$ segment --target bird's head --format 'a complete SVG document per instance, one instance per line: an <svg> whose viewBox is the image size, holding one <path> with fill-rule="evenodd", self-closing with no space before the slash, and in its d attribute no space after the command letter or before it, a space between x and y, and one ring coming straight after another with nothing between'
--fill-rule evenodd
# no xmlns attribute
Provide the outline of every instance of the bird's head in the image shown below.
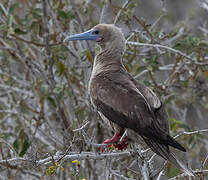
<svg viewBox="0 0 208 180"><path fill-rule="evenodd" d="M95 41L101 46L102 50L108 49L109 50L118 51L122 54L125 49L125 38L120 28L119 28L112 24L98 24L91 29L87 31L82 33L69 36L66 37L64 41L84 40L91 40Z"/></svg>

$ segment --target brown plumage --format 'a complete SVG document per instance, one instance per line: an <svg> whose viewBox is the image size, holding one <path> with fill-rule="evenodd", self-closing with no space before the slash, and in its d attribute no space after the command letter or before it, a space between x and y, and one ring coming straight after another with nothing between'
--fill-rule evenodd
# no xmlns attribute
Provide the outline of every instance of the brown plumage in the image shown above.
<svg viewBox="0 0 208 180"><path fill-rule="evenodd" d="M161 102L152 90L135 80L125 69L122 62L122 56L125 49L125 39L123 34L120 29L113 25L105 24L99 24L83 35L73 36L65 39L68 40L73 40L84 39L97 41L101 47L101 51L95 58L92 73L89 84L89 92L92 103L103 119L109 120L115 132L114 138L107 140L103 143L118 142L125 130L125 129L129 129L128 139L139 142L136 139L142 139L152 150L154 152L183 170L190 175L194 174L176 159L174 154L170 151L169 146L171 146L185 152L185 148L180 145L176 140L169 135L169 125L167 112Z"/></svg>

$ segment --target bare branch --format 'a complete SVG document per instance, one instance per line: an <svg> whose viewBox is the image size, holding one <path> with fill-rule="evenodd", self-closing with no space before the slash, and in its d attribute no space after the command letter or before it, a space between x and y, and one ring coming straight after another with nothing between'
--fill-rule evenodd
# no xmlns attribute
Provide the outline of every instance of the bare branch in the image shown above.
<svg viewBox="0 0 208 180"><path fill-rule="evenodd" d="M12 90L22 94L23 94L33 97L31 96L35 96L34 95L32 92L17 88L18 87L14 87L3 84L0 84L0 88L2 88L6 90Z"/></svg>
<svg viewBox="0 0 208 180"><path fill-rule="evenodd" d="M185 58L198 65L208 65L208 63L202 63L198 62L194 59L182 52L178 50L171 48L170 47L158 44L152 44L142 43L129 41L126 43L130 45L141 46L145 46L149 47L160 48L165 49L181 56Z"/></svg>
<svg viewBox="0 0 208 180"><path fill-rule="evenodd" d="M136 180L132 178L128 178L123 175L117 173L116 171L110 170L111 173L116 176L123 179L124 180Z"/></svg>
<svg viewBox="0 0 208 180"><path fill-rule="evenodd" d="M181 174L169 179L170 180L176 180L189 176L185 173L183 173ZM208 169L204 169L206 170L194 171L192 171L196 174L200 174L198 175L203 174L207 174L208 173Z"/></svg>
<svg viewBox="0 0 208 180"><path fill-rule="evenodd" d="M202 129L204 130L199 130L188 132L182 132L177 135L174 137L175 139L182 135L191 135L204 133L208 133L208 129Z"/></svg>
<svg viewBox="0 0 208 180"><path fill-rule="evenodd" d="M49 35L48 20L47 15L48 17L47 8L47 0L42 0L43 17L42 19L43 21L43 26L44 36L44 40L46 51L46 57L48 61L49 67L49 78L52 84L55 85L55 83L53 71L53 63L51 51L49 43Z"/></svg>
<svg viewBox="0 0 208 180"><path fill-rule="evenodd" d="M122 7L117 14L114 20L113 24L116 24L118 21L123 10L123 8L124 10L127 5L128 7L128 5L130 1L131 0L126 0L126 1L122 6Z"/></svg>
<svg viewBox="0 0 208 180"><path fill-rule="evenodd" d="M88 120L83 126L77 129L71 130L74 132L79 131L85 128L90 122Z"/></svg>
<svg viewBox="0 0 208 180"><path fill-rule="evenodd" d="M25 158L15 157L17 158L13 158L4 160L0 160L0 164L7 163L8 162L12 162L25 161L29 161Z"/></svg>
<svg viewBox="0 0 208 180"><path fill-rule="evenodd" d="M42 164L46 165L53 162L53 160L59 160L61 157L63 162L64 161L71 160L69 161L76 160L80 160L89 159L100 160L108 158L114 158L129 157L133 155L131 153L126 151L127 152L120 152L106 153L98 154L91 152L85 152L69 154L64 157L60 155L56 155L52 157L47 157L49 158L43 159L38 161L37 164L42 165Z"/></svg>

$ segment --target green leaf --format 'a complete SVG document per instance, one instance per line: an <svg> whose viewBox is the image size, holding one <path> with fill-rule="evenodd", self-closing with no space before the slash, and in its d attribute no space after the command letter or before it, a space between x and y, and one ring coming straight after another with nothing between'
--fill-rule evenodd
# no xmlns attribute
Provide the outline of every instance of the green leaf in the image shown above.
<svg viewBox="0 0 208 180"><path fill-rule="evenodd" d="M185 51L187 54L194 53L192 52L198 48L198 46L199 42L200 44L200 38L192 36L188 36L183 39L179 39L173 47L173 48L181 51Z"/></svg>
<svg viewBox="0 0 208 180"><path fill-rule="evenodd" d="M54 93L57 94L61 93L63 91L64 87L62 84L57 84L55 88L53 90Z"/></svg>
<svg viewBox="0 0 208 180"><path fill-rule="evenodd" d="M40 8L36 8L31 10L33 17L37 19L41 19L42 17L42 9Z"/></svg>
<svg viewBox="0 0 208 180"><path fill-rule="evenodd" d="M57 169L60 165L58 162L55 162L53 166L48 167L48 169L46 171L46 175L49 176L53 175L56 171Z"/></svg>
<svg viewBox="0 0 208 180"><path fill-rule="evenodd" d="M62 18L67 19L68 18L68 14L64 11L62 10L58 10L58 15Z"/></svg>
<svg viewBox="0 0 208 180"><path fill-rule="evenodd" d="M20 158L21 156L22 158L27 151L30 145L30 144L27 138L25 138L23 143L21 152L19 154Z"/></svg>
<svg viewBox="0 0 208 180"><path fill-rule="evenodd" d="M170 123L170 127L171 131L177 131L175 130L179 127L185 127L183 122L181 120L177 120L174 118L169 118Z"/></svg>
<svg viewBox="0 0 208 180"><path fill-rule="evenodd" d="M53 98L50 96L47 97L48 100L51 104L52 105L55 107L56 107L56 103L54 99L55 98Z"/></svg>
<svg viewBox="0 0 208 180"><path fill-rule="evenodd" d="M15 34L24 35L28 33L18 28L17 28L14 30Z"/></svg>
<svg viewBox="0 0 208 180"><path fill-rule="evenodd" d="M0 31L3 31L7 29L9 27L5 24L1 24L3 25L0 25Z"/></svg>
<svg viewBox="0 0 208 180"><path fill-rule="evenodd" d="M6 136L4 134L0 134L0 138L4 138Z"/></svg>
<svg viewBox="0 0 208 180"><path fill-rule="evenodd" d="M129 3L128 8L131 9L137 6L137 3L133 2L131 3Z"/></svg>
<svg viewBox="0 0 208 180"><path fill-rule="evenodd" d="M13 143L13 146L17 153L19 150L19 142L17 138Z"/></svg>
<svg viewBox="0 0 208 180"><path fill-rule="evenodd" d="M141 72L146 69L146 66L138 66L136 69L137 74L138 73Z"/></svg>
<svg viewBox="0 0 208 180"><path fill-rule="evenodd" d="M9 9L9 13L11 14L14 13L15 8L18 7L19 4L17 3L15 3L11 5Z"/></svg>
<svg viewBox="0 0 208 180"><path fill-rule="evenodd" d="M70 11L66 12L62 10L58 10L58 16L62 18L67 20L68 19L73 19L75 17L72 11Z"/></svg>
<svg viewBox="0 0 208 180"><path fill-rule="evenodd" d="M190 80L184 80L184 82L183 82L185 87L188 87L189 81Z"/></svg>
<svg viewBox="0 0 208 180"><path fill-rule="evenodd" d="M147 86L151 86L152 84L148 81L144 80L143 83Z"/></svg>
<svg viewBox="0 0 208 180"><path fill-rule="evenodd" d="M93 58L91 52L88 50L86 50L87 58L89 62L92 62Z"/></svg>
<svg viewBox="0 0 208 180"><path fill-rule="evenodd" d="M65 68L64 64L60 61L58 62L58 66L59 76L60 76L64 73L65 69Z"/></svg>
<svg viewBox="0 0 208 180"><path fill-rule="evenodd" d="M13 15L10 15L8 18L8 34L14 34L14 30L12 26L13 22Z"/></svg>
<svg viewBox="0 0 208 180"><path fill-rule="evenodd" d="M75 16L73 12L74 11L70 11L66 14L68 14L68 18L72 19L76 17Z"/></svg>
<svg viewBox="0 0 208 180"><path fill-rule="evenodd" d="M53 175L56 171L57 167L55 166L51 166L47 168L49 169L46 170L46 175L49 176Z"/></svg>

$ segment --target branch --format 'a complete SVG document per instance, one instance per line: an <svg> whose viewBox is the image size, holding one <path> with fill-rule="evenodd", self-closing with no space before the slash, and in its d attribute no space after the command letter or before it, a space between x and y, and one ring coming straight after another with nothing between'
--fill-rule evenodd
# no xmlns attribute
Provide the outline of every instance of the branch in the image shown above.
<svg viewBox="0 0 208 180"><path fill-rule="evenodd" d="M100 154L96 153L88 152L80 152L82 153L69 154L63 157L62 155L54 155L56 156L46 158L38 161L37 164L40 165L46 165L50 163L53 163L54 160L59 160L61 157L63 162L64 161L71 160L69 161L76 160L86 160L84 159L102 160L108 158L112 158L129 157L133 155L129 152L121 152L105 153ZM0 162L1 164L1 160Z"/></svg>
<svg viewBox="0 0 208 180"><path fill-rule="evenodd" d="M24 39L14 34L11 34L11 36L12 36L16 39L24 42L25 43L29 44L33 44L33 45L41 47L45 47L45 44L39 43L29 40ZM56 46L61 44L64 42L58 42L56 43L48 44L48 46Z"/></svg>
<svg viewBox="0 0 208 180"><path fill-rule="evenodd" d="M195 134L208 133L208 129L202 129L204 130L199 130L188 132L182 132L177 135L174 137L175 139L182 135L191 135Z"/></svg>
<svg viewBox="0 0 208 180"><path fill-rule="evenodd" d="M140 170L142 175L144 179L145 180L150 180L150 176L149 176L150 174L149 169L148 165L149 167L149 162L151 161L147 162L147 161L143 155L142 156L142 152L140 148L138 150L134 144L134 150L138 156L141 160L142 161L140 166Z"/></svg>
<svg viewBox="0 0 208 180"><path fill-rule="evenodd" d="M178 50L171 48L170 47L158 44L153 44L143 43L128 41L126 43L130 45L141 46L145 46L149 47L160 48L165 49L181 56L185 58L198 65L208 65L208 63L202 63L198 62L194 59L182 52Z"/></svg>
<svg viewBox="0 0 208 180"><path fill-rule="evenodd" d="M25 158L17 157L15 158L13 158L4 160L0 160L0 164L11 162L24 161L29 161Z"/></svg>
<svg viewBox="0 0 208 180"><path fill-rule="evenodd" d="M58 161L58 160L63 162L64 161L71 160L69 161L78 160L87 160L85 159L102 160L108 158L117 158L126 157L130 157L132 156L131 152L127 152L127 151L125 152L121 152L105 153L100 154L96 153L88 152L74 153L68 154L63 157L63 155L59 155L51 156L47 158L37 161L36 162L37 165L46 165L52 163L54 163L54 161ZM4 160L0 160L0 164L2 164L8 162L14 162L23 161L30 162L31 160L26 158L16 157L17 158L13 158Z"/></svg>
<svg viewBox="0 0 208 180"><path fill-rule="evenodd" d="M163 175L164 171L163 169L159 174L157 178L157 180L160 180L164 174Z"/></svg>
<svg viewBox="0 0 208 180"><path fill-rule="evenodd" d="M22 79L18 79L15 75L11 74L13 75L8 74L8 73L1 70L0 69L0 74L4 76L6 76L16 81L16 82L25 86L30 87L32 83L28 81Z"/></svg>
<svg viewBox="0 0 208 180"><path fill-rule="evenodd" d="M144 178L144 180L150 180L148 166L146 161L144 160L142 160L141 171L142 174Z"/></svg>
<svg viewBox="0 0 208 180"><path fill-rule="evenodd" d="M55 83L53 71L53 63L51 51L49 43L49 31L48 24L47 15L48 17L47 10L47 0L42 0L42 4L43 18L42 17L43 24L44 40L46 51L46 57L48 61L49 67L49 79L50 79L52 84L55 86Z"/></svg>
<svg viewBox="0 0 208 180"><path fill-rule="evenodd" d="M208 155L207 155L202 165L202 169L203 168L208 160Z"/></svg>
<svg viewBox="0 0 208 180"><path fill-rule="evenodd" d="M10 149L13 151L15 157L17 155L15 150L12 145L11 145L3 139L1 137L0 139L0 143L5 143L9 148ZM1 111L0 110L0 112L1 112Z"/></svg>
<svg viewBox="0 0 208 180"><path fill-rule="evenodd" d="M136 180L134 179L125 177L124 175L119 174L115 171L114 170L110 170L111 173L116 176L123 179L124 180Z"/></svg>
<svg viewBox="0 0 208 180"><path fill-rule="evenodd" d="M123 10L124 8L125 10L125 7L129 4L130 0L126 0L126 1L123 5L122 7L117 14L114 20L113 24L116 24L119 19L120 16Z"/></svg>
<svg viewBox="0 0 208 180"><path fill-rule="evenodd" d="M169 179L170 180L176 180L189 176L185 173L183 173L181 174ZM200 174L198 175L203 174L207 174L208 173L208 169L205 170L195 171L193 172L196 174Z"/></svg>
<svg viewBox="0 0 208 180"><path fill-rule="evenodd" d="M83 126L77 129L71 130L74 132L79 131L85 128L90 122L88 120Z"/></svg>
<svg viewBox="0 0 208 180"><path fill-rule="evenodd" d="M20 93L23 94L33 97L34 95L34 94L28 91L22 90L24 89L19 89L19 88L6 85L2 84L0 84L0 88L2 88L8 90L12 90Z"/></svg>
<svg viewBox="0 0 208 180"><path fill-rule="evenodd" d="M142 21L134 15L133 17L143 28L150 37L152 41L153 40L153 36L149 30L145 22L143 21Z"/></svg>

